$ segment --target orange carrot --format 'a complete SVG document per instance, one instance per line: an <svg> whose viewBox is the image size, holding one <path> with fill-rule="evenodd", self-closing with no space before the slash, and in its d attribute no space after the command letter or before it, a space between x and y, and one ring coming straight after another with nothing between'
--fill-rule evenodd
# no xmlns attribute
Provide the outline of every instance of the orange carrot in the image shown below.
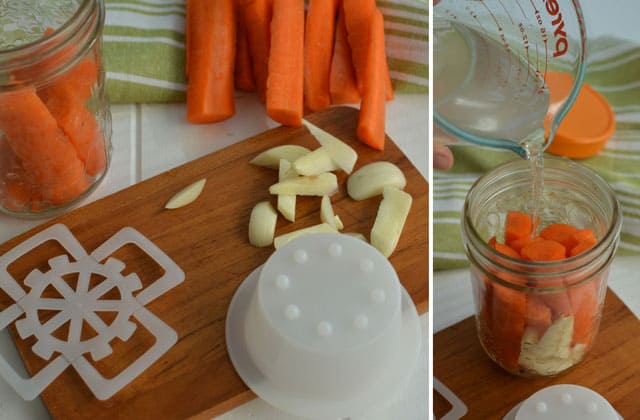
<svg viewBox="0 0 640 420"><path fill-rule="evenodd" d="M344 12L342 7L338 7L338 20L336 24L336 29L333 53L331 64L330 79L330 90L331 102L334 104L352 104L360 102L360 94L356 82L355 71L352 61L352 56L347 37L347 32L344 17Z"/></svg>
<svg viewBox="0 0 640 420"><path fill-rule="evenodd" d="M574 243L572 236L578 229L573 226L567 224L559 223L549 225L540 231L540 236L545 239L550 240L556 241L563 245L566 249L570 249Z"/></svg>
<svg viewBox="0 0 640 420"><path fill-rule="evenodd" d="M538 332L538 336L542 336L546 330L552 323L552 315L551 310L540 296L531 294L526 294L526 325L533 328Z"/></svg>
<svg viewBox="0 0 640 420"><path fill-rule="evenodd" d="M588 239L586 240L580 241L579 243L572 248L571 249L568 256L571 257L578 255L590 249L597 243L595 239Z"/></svg>
<svg viewBox="0 0 640 420"><path fill-rule="evenodd" d="M103 172L106 166L106 154L103 134L96 120L95 115L88 111L82 99L76 94L71 85L61 85L56 87L54 95L49 95L46 105L59 126L67 136L75 148L79 159L85 164L87 174L91 176L97 175Z"/></svg>
<svg viewBox="0 0 640 420"><path fill-rule="evenodd" d="M376 11L373 15L370 28L371 34L365 77L363 87L363 91L362 100L357 130L357 136L359 140L371 147L378 150L384 150L385 134L385 97L383 63L385 61L384 48L384 32L382 14Z"/></svg>
<svg viewBox="0 0 640 420"><path fill-rule="evenodd" d="M40 186L44 199L48 199L54 204L62 204L76 197L88 188L88 181L84 175L84 166L78 158L74 147L57 125L56 121L33 88L26 88L19 91L0 94L0 129L4 134L16 156L22 160L23 167L34 184Z"/></svg>
<svg viewBox="0 0 640 420"><path fill-rule="evenodd" d="M567 242L567 249L570 250L577 246L580 242L587 242L593 245L597 242L593 230L589 229L578 229L572 234L570 239Z"/></svg>
<svg viewBox="0 0 640 420"><path fill-rule="evenodd" d="M509 211L507 214L505 224L505 244L510 245L512 241L523 238L531 234L532 226L532 221L530 216L524 212L516 211Z"/></svg>
<svg viewBox="0 0 640 420"><path fill-rule="evenodd" d="M236 30L233 0L220 0L213 2L206 0L191 0L191 44L189 80L187 94L187 119L193 123L205 123L219 121L228 118L235 114L234 95L234 82L235 38Z"/></svg>
<svg viewBox="0 0 640 420"><path fill-rule="evenodd" d="M566 251L564 245L552 240L543 240L541 241L534 241L522 248L521 255L524 259L531 261L543 262L544 261L556 261L565 259Z"/></svg>
<svg viewBox="0 0 640 420"><path fill-rule="evenodd" d="M361 95L364 95L364 79L366 78L368 51L371 42L370 37L370 27L373 14L380 11L376 7L375 0L343 0L343 7L345 15L345 20L348 36L349 44L351 48L353 64L355 69L357 85ZM382 24L383 39L382 46L385 58L383 64L383 75L385 86L385 99L393 99L393 92L390 79L384 46L384 20Z"/></svg>
<svg viewBox="0 0 640 420"><path fill-rule="evenodd" d="M525 325L526 303L525 294L519 291L513 290L497 284L493 284L493 302L492 306L493 316L492 322L496 355L500 363L509 369L514 370L518 368L518 360L520 352L520 346L521 338L524 332Z"/></svg>
<svg viewBox="0 0 640 420"><path fill-rule="evenodd" d="M245 25L243 13L239 10L238 2L236 2L236 22L237 26L236 39L236 44L235 67L234 73L235 77L235 85L237 89L248 92L255 91L256 87L251 60L247 35L247 30Z"/></svg>
<svg viewBox="0 0 640 420"><path fill-rule="evenodd" d="M520 254L510 247L506 245L496 242L494 248L495 250L504 255L511 257L515 259L520 259Z"/></svg>
<svg viewBox="0 0 640 420"><path fill-rule="evenodd" d="M525 246L530 244L530 243L543 240L544 239L540 237L536 237L532 238L529 236L525 236L525 237L511 241L510 243L510 247L515 251L520 254L522 250Z"/></svg>
<svg viewBox="0 0 640 420"><path fill-rule="evenodd" d="M574 324L573 343L578 343L589 344L594 330L594 322L596 318L598 299L598 288L599 282L592 280L569 289L569 297L574 318Z"/></svg>
<svg viewBox="0 0 640 420"><path fill-rule="evenodd" d="M293 126L301 126L303 113L304 41L304 3L299 0L274 0L271 27L271 43L269 55L266 106L268 115L274 120L284 125Z"/></svg>
<svg viewBox="0 0 640 420"><path fill-rule="evenodd" d="M329 86L333 45L334 44L335 22L339 0L310 0L307 14L304 45L304 93L308 108L312 111L319 111L329 106L331 102Z"/></svg>
<svg viewBox="0 0 640 420"><path fill-rule="evenodd" d="M242 11L246 29L250 55L257 90L259 97L262 102L266 102L267 79L270 53L271 31L270 27L272 18L272 0L242 0ZM288 28L281 28L285 33Z"/></svg>
<svg viewBox="0 0 640 420"><path fill-rule="evenodd" d="M493 248L495 249L496 243L497 243L497 239L496 236L492 236L488 241L488 245Z"/></svg>

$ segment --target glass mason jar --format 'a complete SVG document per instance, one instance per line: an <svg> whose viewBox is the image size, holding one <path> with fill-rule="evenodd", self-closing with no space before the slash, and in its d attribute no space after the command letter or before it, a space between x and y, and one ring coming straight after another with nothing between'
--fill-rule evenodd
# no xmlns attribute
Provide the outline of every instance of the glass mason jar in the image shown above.
<svg viewBox="0 0 640 420"><path fill-rule="evenodd" d="M4 3L0 15L0 212L23 217L51 216L73 206L90 193L104 177L109 165L111 150L111 118L108 101L104 91L104 75L101 52L101 39L105 16L103 0L24 0Z"/></svg>
<svg viewBox="0 0 640 420"><path fill-rule="evenodd" d="M580 229L592 229L597 240L596 245L581 254L560 261L536 262L515 259L497 252L487 241L494 236L503 243L506 213L512 209L530 214L533 205L531 199L532 181L531 162L521 159L505 163L479 179L471 188L466 198L462 215L462 233L465 250L470 262L478 337L482 346L491 359L510 373L527 377L549 376L559 374L580 362L590 350L597 334L607 287L608 270L617 248L622 220L618 202L612 189L604 180L590 169L566 159L547 157L544 162L544 189L540 208L539 229L553 223L566 223Z"/></svg>

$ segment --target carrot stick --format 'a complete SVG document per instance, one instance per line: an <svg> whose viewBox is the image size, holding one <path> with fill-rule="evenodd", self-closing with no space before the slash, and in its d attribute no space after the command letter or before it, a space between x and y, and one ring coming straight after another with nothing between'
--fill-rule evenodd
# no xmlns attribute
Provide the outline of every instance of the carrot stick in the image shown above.
<svg viewBox="0 0 640 420"><path fill-rule="evenodd" d="M304 93L307 105L311 111L318 111L328 107L331 102L329 86L332 53L334 41L335 22L338 5L338 0L310 0L307 14L304 50Z"/></svg>
<svg viewBox="0 0 640 420"><path fill-rule="evenodd" d="M271 25L271 43L269 55L266 106L268 115L274 120L282 124L290 126L301 126L303 113L304 43L304 3L299 0L275 0L273 4L273 15Z"/></svg>
<svg viewBox="0 0 640 420"><path fill-rule="evenodd" d="M343 0L343 6L348 39L352 54L352 59L356 74L356 80L359 92L363 94L365 75L367 69L368 51L370 43L370 27L376 7L375 0Z"/></svg>
<svg viewBox="0 0 640 420"><path fill-rule="evenodd" d="M0 128L17 157L21 159L24 168L32 182L40 186L43 197L49 200L54 204L61 204L75 198L88 188L88 181L84 175L84 166L78 158L74 147L58 126L56 121L33 88L0 95Z"/></svg>
<svg viewBox="0 0 640 420"><path fill-rule="evenodd" d="M493 296L494 300L492 305L493 317L492 321L496 354L498 360L501 364L509 369L514 370L518 368L518 360L520 352L520 344L525 326L526 301L525 294L519 291L513 290L506 287L495 284L493 286Z"/></svg>
<svg viewBox="0 0 640 420"><path fill-rule="evenodd" d="M552 240L561 243L566 249L570 249L575 242L572 238L573 234L579 230L573 226L567 224L559 223L549 225L540 231L540 236L545 239Z"/></svg>
<svg viewBox="0 0 640 420"><path fill-rule="evenodd" d="M511 241L509 246L515 251L520 254L523 248L533 242L539 241L543 240L543 238L537 237L532 238L529 236L527 236L522 238Z"/></svg>
<svg viewBox="0 0 640 420"><path fill-rule="evenodd" d="M546 304L544 300L539 296L531 294L526 294L526 324L537 331L539 337L543 335L546 330L552 323L552 313L550 308Z"/></svg>
<svg viewBox="0 0 640 420"><path fill-rule="evenodd" d="M187 119L193 123L205 123L219 121L228 118L235 114L234 95L234 74L235 38L236 30L233 0L220 0L213 2L206 0L191 0L191 41L190 74L187 93Z"/></svg>
<svg viewBox="0 0 640 420"><path fill-rule="evenodd" d="M569 297L574 318L574 325L573 342L578 343L589 344L594 330L594 322L596 318L598 299L598 283L595 279L569 289Z"/></svg>
<svg viewBox="0 0 640 420"><path fill-rule="evenodd" d="M338 7L338 19L336 26L335 40L331 64L330 77L330 90L331 102L334 104L352 104L360 102L360 94L356 83L355 70L353 66L351 49L348 42L343 7Z"/></svg>
<svg viewBox="0 0 640 420"><path fill-rule="evenodd" d="M236 88L240 90L250 92L256 90L256 86L253 71L249 49L246 27L243 14L236 3L236 22L237 26L236 41L235 69L234 71Z"/></svg>
<svg viewBox="0 0 640 420"><path fill-rule="evenodd" d="M357 136L359 140L371 147L378 150L384 150L385 132L385 108L384 63L385 59L384 52L384 33L382 13L376 12L373 16L370 27L371 34L370 38L371 42L369 48L365 77L363 85L363 91L362 100L357 130Z"/></svg>
<svg viewBox="0 0 640 420"><path fill-rule="evenodd" d="M57 86L55 96L50 95L46 105L59 126L67 136L75 148L79 159L85 164L87 175L94 176L104 171L106 165L106 154L103 134L96 120L95 115L88 111L82 99L76 95L72 86L66 85Z"/></svg>
<svg viewBox="0 0 640 420"><path fill-rule="evenodd" d="M272 17L272 0L242 0L242 11L247 31L247 36L253 69L255 83L259 97L262 102L266 102L266 96L268 69L270 52L271 32L270 28ZM287 28L281 28L286 32Z"/></svg>
<svg viewBox="0 0 640 420"><path fill-rule="evenodd" d="M347 29L349 44L351 48L353 64L356 72L356 79L359 92L363 95L365 73L367 69L367 54L369 43L369 28L372 16L375 11L379 11L376 7L375 0L343 0L343 6L345 14L345 21ZM385 52L384 66L385 92L385 97L388 101L393 98L393 91ZM383 21L383 36L384 34L384 19Z"/></svg>
<svg viewBox="0 0 640 420"><path fill-rule="evenodd" d="M505 224L505 244L509 245L514 240L523 238L531 234L532 224L531 218L528 214L518 211L509 211L507 214Z"/></svg>
<svg viewBox="0 0 640 420"><path fill-rule="evenodd" d="M544 240L540 241L535 241L522 248L521 255L526 260L542 262L543 261L556 261L565 259L566 251L564 245L552 240Z"/></svg>

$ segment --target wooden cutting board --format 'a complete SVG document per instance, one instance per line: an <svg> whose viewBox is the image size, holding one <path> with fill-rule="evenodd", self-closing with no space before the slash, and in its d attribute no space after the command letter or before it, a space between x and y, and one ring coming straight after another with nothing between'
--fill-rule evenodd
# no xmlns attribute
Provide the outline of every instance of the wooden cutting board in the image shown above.
<svg viewBox="0 0 640 420"><path fill-rule="evenodd" d="M616 295L609 290L606 299L599 333L592 349L585 360L573 369L558 377L541 379L526 379L508 374L490 360L481 347L476 334L475 320L472 316L436 334L433 341L434 375L458 397L468 407L467 419L501 419L515 406L540 389L557 384L574 384L588 387L603 395L624 418L637 418L640 405L637 398L640 394L640 322ZM439 394L434 397L434 415L438 420L451 409L451 404Z"/></svg>
<svg viewBox="0 0 640 420"><path fill-rule="evenodd" d="M134 227L165 251L186 273L183 283L147 305L148 309L177 331L179 340L165 355L135 380L107 401L98 401L71 367L40 394L51 415L58 419L84 418L101 419L179 419L197 416L204 418L215 416L255 397L237 376L227 355L224 328L227 308L236 289L248 274L267 259L274 248L255 248L248 243L247 229L251 208L260 201L272 199L267 188L277 181L277 171L249 165L249 161L260 152L280 144L301 144L313 149L319 146L305 128L279 127L169 171L57 218L0 246L1 255L35 233L55 223L67 225L89 252L125 226ZM387 139L386 150L381 152L365 147L356 140L357 110L350 108L338 107L307 116L308 120L352 145L359 155L356 168L373 161L386 160L400 166L407 178L406 190L414 199L402 237L390 260L421 313L428 309L428 187L426 181L392 141ZM360 232L368 236L376 214L380 197L357 202L346 196L345 173L337 173L341 190L332 197L333 208L345 224L345 232ZM127 342L112 341L113 354L93 365L105 376L115 375L153 344L153 337L139 328ZM162 275L156 263L134 246L126 246L113 255L128 264L123 274L136 271L145 285ZM302 197L298 199L296 223L279 218L276 235L319 223L320 197ZM46 271L48 258L61 253L53 243L46 243L9 267L15 278L24 278L34 267ZM164 210L164 204L177 191L201 178L208 178L203 194L193 203L177 210ZM12 331L15 343L31 375L44 367L45 362L31 352L34 337L22 340ZM14 302L0 290L0 309ZM42 313L41 321L53 315Z"/></svg>

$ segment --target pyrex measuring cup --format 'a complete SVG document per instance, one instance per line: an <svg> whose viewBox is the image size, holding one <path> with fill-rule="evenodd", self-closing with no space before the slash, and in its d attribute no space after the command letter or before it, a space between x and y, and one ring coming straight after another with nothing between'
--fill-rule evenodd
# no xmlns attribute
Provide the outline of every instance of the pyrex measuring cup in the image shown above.
<svg viewBox="0 0 640 420"><path fill-rule="evenodd" d="M443 0L434 6L434 100L434 120L448 132L464 140L487 146L510 149L526 157L528 153L525 145L538 144L543 150L550 144L559 125L573 103L580 89L585 70L586 36L583 16L578 0ZM550 92L547 83L548 77L569 78L571 88L564 92Z"/></svg>

